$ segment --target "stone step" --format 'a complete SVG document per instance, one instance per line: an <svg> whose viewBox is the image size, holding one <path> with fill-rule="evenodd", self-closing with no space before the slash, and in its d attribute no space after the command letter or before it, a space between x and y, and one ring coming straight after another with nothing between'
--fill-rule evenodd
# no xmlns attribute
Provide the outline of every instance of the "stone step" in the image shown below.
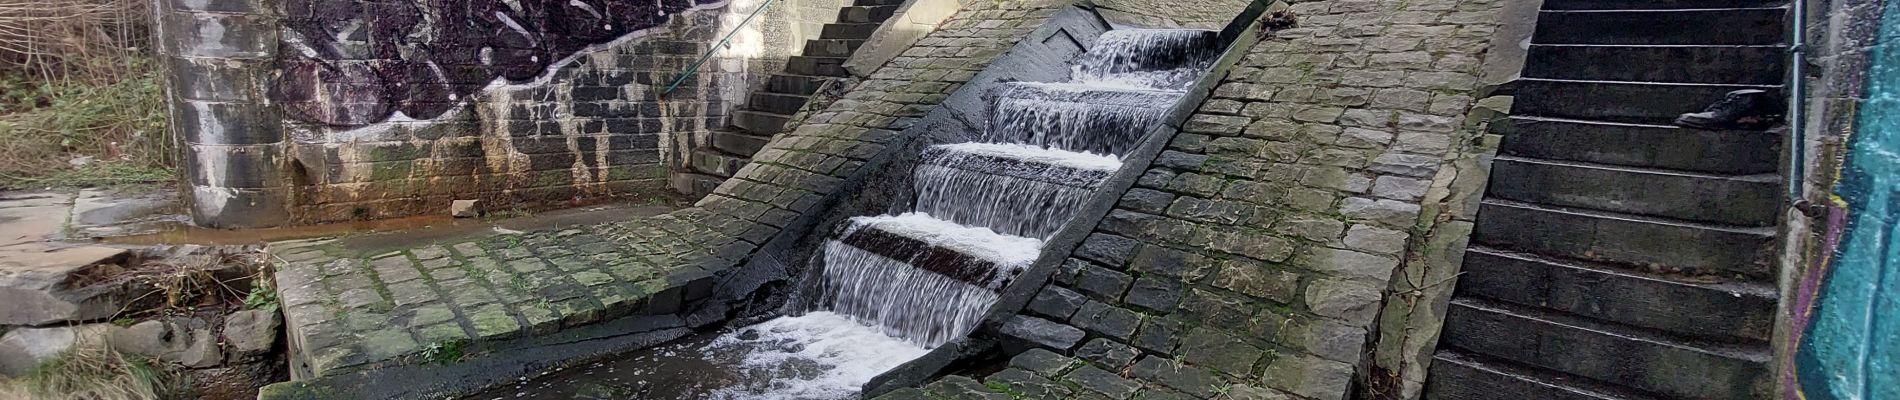
<svg viewBox="0 0 1900 400"><path fill-rule="evenodd" d="M1522 76L1533 78L1580 80L1726 84L1780 85L1783 81L1788 53L1786 46L1631 46L1609 45L1563 45L1533 44L1529 51Z"/></svg>
<svg viewBox="0 0 1900 400"><path fill-rule="evenodd" d="M1519 116L1514 116L1503 122L1490 124L1492 131L1504 135L1498 154L1523 157L1726 174L1775 173L1778 169L1781 133L1774 131L1715 131L1679 128L1674 126L1612 123Z"/></svg>
<svg viewBox="0 0 1900 400"><path fill-rule="evenodd" d="M749 97L749 102L745 105L746 109L776 114L787 115L795 114L808 100L809 96L764 92L754 92Z"/></svg>
<svg viewBox="0 0 1900 400"><path fill-rule="evenodd" d="M1440 346L1457 349L1656 394L1664 397L1688 399L1743 399L1764 398L1772 387L1770 368L1771 353L1765 344L1749 346L1675 338L1640 329L1588 320L1565 314L1470 298L1454 299L1446 313L1446 323Z"/></svg>
<svg viewBox="0 0 1900 400"><path fill-rule="evenodd" d="M1456 291L1459 297L1475 297L1532 307L1539 307L1610 322L1665 331L1679 335L1721 341L1766 343L1770 338L1775 316L1776 287L1766 282L1724 281L1645 273L1603 264L1472 246L1466 253Z"/></svg>
<svg viewBox="0 0 1900 400"><path fill-rule="evenodd" d="M837 20L840 23L880 23L892 16L899 6L867 6L855 5L841 8Z"/></svg>
<svg viewBox="0 0 1900 400"><path fill-rule="evenodd" d="M997 98L989 124L980 141L998 143L1021 143L1098 154L1124 154L1161 123L1162 117L1170 107L1180 100L1182 92L1121 88L1114 89L1076 83L1011 82L994 91Z"/></svg>
<svg viewBox="0 0 1900 400"><path fill-rule="evenodd" d="M763 136L776 134L783 130L791 116L746 110L739 110L734 113L731 120L733 126L750 133Z"/></svg>
<svg viewBox="0 0 1900 400"><path fill-rule="evenodd" d="M1581 378L1453 349L1442 349L1435 353L1423 396L1426 400L1521 400L1526 399L1549 400L1662 400L1653 396Z"/></svg>
<svg viewBox="0 0 1900 400"><path fill-rule="evenodd" d="M1007 144L971 143L960 143L934 146L927 148L920 158L922 164L961 169L988 174L1089 189L1096 188L1121 165L1119 161L1108 162L1113 158L1096 155L1059 150Z"/></svg>
<svg viewBox="0 0 1900 400"><path fill-rule="evenodd" d="M792 74L811 76L844 77L849 74L841 65L848 59L840 57L818 57L801 55L790 57L785 67L785 71Z"/></svg>
<svg viewBox="0 0 1900 400"><path fill-rule="evenodd" d="M825 39L834 39L865 40L872 36L880 26L882 24L876 23L834 23L823 26L821 33L820 38Z"/></svg>
<svg viewBox="0 0 1900 400"><path fill-rule="evenodd" d="M795 75L789 74L775 74L768 78L765 88L765 92L799 95L809 95L816 92L824 82L832 78L824 77Z"/></svg>
<svg viewBox="0 0 1900 400"><path fill-rule="evenodd" d="M945 220L967 225L988 228L1004 234L1040 238L1048 237L1074 216L1084 201L1122 164L1117 158L1012 144L959 143L929 147L922 155L912 184L916 195L912 209Z"/></svg>
<svg viewBox="0 0 1900 400"><path fill-rule="evenodd" d="M726 178L688 172L673 172L669 178L669 187L678 192L696 198L703 197L713 192Z"/></svg>
<svg viewBox="0 0 1900 400"><path fill-rule="evenodd" d="M1472 238L1474 242L1487 247L1535 253L1544 255L1625 265L1657 272L1735 276L1763 279L1771 275L1769 263L1776 233L1773 228L1738 228L1605 212L1570 209L1487 198L1481 206Z"/></svg>
<svg viewBox="0 0 1900 400"><path fill-rule="evenodd" d="M1671 125L1676 117L1684 113L1700 112L1709 105L1723 99L1726 94L1734 90L1755 89L1777 90L1779 86L1692 84L1536 79L1520 79L1513 110L1514 115L1661 125Z"/></svg>
<svg viewBox="0 0 1900 400"><path fill-rule="evenodd" d="M842 244L980 287L999 290L1018 272L1034 260L1037 254L1025 254L1020 251L1040 249L1040 240L1001 234L985 229L964 226L925 215L913 213L897 216L852 217L851 222L856 229L850 234L837 238Z"/></svg>
<svg viewBox="0 0 1900 400"><path fill-rule="evenodd" d="M1774 226L1777 220L1782 189L1780 178L1775 174L1721 175L1506 156L1498 156L1493 163L1486 197L1566 207L1616 212L1725 225L1748 226Z"/></svg>
<svg viewBox="0 0 1900 400"><path fill-rule="evenodd" d="M852 5L861 6L899 6L905 3L908 0L855 0Z"/></svg>
<svg viewBox="0 0 1900 400"><path fill-rule="evenodd" d="M749 157L761 150L772 138L768 136L761 136L739 131L713 131L710 136L710 143L711 147L724 153Z"/></svg>
<svg viewBox="0 0 1900 400"><path fill-rule="evenodd" d="M709 147L704 147L693 150L688 156L688 162L694 171L723 178L730 178L750 160L748 158L724 153Z"/></svg>
<svg viewBox="0 0 1900 400"><path fill-rule="evenodd" d="M810 56L827 57L850 57L855 50L865 42L864 40L840 39L813 39L807 41L801 54Z"/></svg>
<svg viewBox="0 0 1900 400"><path fill-rule="evenodd" d="M1540 13L1531 41L1536 44L1666 45L1779 45L1786 44L1784 23L1786 8L1765 8L1688 9L1684 10L1585 10L1573 11L1547 10Z"/></svg>

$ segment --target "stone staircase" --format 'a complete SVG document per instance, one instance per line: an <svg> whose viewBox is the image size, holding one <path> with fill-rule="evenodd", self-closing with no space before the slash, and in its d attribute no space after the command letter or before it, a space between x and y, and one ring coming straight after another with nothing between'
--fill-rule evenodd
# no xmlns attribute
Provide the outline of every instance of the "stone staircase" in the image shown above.
<svg viewBox="0 0 1900 400"><path fill-rule="evenodd" d="M1765 399L1772 388L1769 344L1776 302L1772 263L1782 183L1776 170L1780 143L1777 132L1690 130L1670 125L1675 115L1696 111L1738 88L1780 88L1785 69L1784 4L1755 0L1545 0L1516 94L1513 116L1492 126L1503 138L1426 389L1427 399Z"/></svg>
<svg viewBox="0 0 1900 400"><path fill-rule="evenodd" d="M800 55L791 57L782 71L769 77L765 85L750 93L746 104L732 115L729 128L711 133L710 145L698 148L688 155L688 163L692 172L717 178L704 180L707 184L692 188L695 196L707 193L721 180L730 177L748 162L750 157L764 147L773 135L779 133L790 119L825 81L850 75L842 65L859 47L865 43L885 20L892 16L905 0L855 0L854 5L841 8L836 22L824 26L818 39L808 40Z"/></svg>

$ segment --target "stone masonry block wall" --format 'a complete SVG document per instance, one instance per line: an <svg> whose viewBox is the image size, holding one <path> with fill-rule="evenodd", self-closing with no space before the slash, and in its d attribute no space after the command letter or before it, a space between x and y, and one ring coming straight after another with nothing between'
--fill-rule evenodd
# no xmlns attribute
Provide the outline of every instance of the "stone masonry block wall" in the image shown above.
<svg viewBox="0 0 1900 400"><path fill-rule="evenodd" d="M780 0L748 24L740 25L764 0L706 0L537 2L398 0L290 0L247 12L263 17L251 23L265 45L255 104L266 105L261 112L195 113L217 117L219 125L180 126L188 138L219 127L240 126L281 133L244 161L192 164L192 171L233 170L264 187L274 187L276 199L267 205L301 223L445 212L451 199L482 199L493 208L617 195L662 193L667 169L685 165L679 154L707 140L705 132L725 126L728 111L836 17L848 0ZM674 92L664 90L709 49L718 51ZM201 209L228 203L255 205L257 201L199 194ZM219 84L244 89L242 74ZM173 36L194 32L190 28L166 27ZM736 31L729 45L714 47L727 33Z"/></svg>
<svg viewBox="0 0 1900 400"><path fill-rule="evenodd" d="M1462 124L1473 105L1479 66L1495 24L1499 0L1334 0L1293 3L1300 25L1276 32L1252 48L1091 235L1003 332L1061 353L1028 352L974 391L1057 390L1063 397L1105 395L1111 398L1209 398L1224 394L1278 398L1345 399L1365 361L1370 333L1419 218L1422 200L1454 143L1470 137ZM961 390L952 378L923 391Z"/></svg>

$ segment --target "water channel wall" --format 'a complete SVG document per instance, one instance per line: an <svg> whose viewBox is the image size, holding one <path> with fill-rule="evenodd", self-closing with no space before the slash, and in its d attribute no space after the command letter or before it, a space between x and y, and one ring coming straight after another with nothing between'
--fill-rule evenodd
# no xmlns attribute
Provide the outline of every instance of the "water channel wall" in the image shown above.
<svg viewBox="0 0 1900 400"><path fill-rule="evenodd" d="M482 199L490 209L562 203L609 196L656 195L665 190L668 171L683 167L681 154L708 141L707 132L726 126L728 113L838 14L845 0L775 0L749 23L744 22L765 0L699 0L566 2L294 0L154 1L162 52L168 63L173 129L180 140L194 219L203 226L236 228L445 213L452 199ZM671 94L664 90L710 50L713 54ZM729 33L730 43L714 48Z"/></svg>

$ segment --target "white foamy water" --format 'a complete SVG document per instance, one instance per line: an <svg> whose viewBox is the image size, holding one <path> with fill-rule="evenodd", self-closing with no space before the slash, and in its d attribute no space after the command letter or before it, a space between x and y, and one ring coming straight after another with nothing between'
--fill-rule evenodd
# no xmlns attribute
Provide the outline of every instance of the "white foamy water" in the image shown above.
<svg viewBox="0 0 1900 400"><path fill-rule="evenodd" d="M936 218L927 213L917 212L908 212L903 214L860 217L851 218L851 224L861 226L875 226L884 231L912 238L934 245L952 249L964 254L1002 265L1026 265L1034 260L1040 253L1042 241L1038 239L1000 234L988 228L968 226Z"/></svg>
<svg viewBox="0 0 1900 400"><path fill-rule="evenodd" d="M1120 168L1122 162L1119 157L1111 154L1103 154L1069 151L1016 143L985 143L968 142L933 146L952 151L972 154L1005 157L1034 162L1063 166L1073 168L1111 171Z"/></svg>
<svg viewBox="0 0 1900 400"><path fill-rule="evenodd" d="M824 272L825 283L829 291L827 299L830 310L879 327L883 334L924 347L936 347L967 334L974 329L981 316L999 298L992 287L979 286L909 265L909 260L894 260L833 240L825 245L827 268ZM1001 269L989 286L996 286L1020 269L1020 264Z"/></svg>
<svg viewBox="0 0 1900 400"><path fill-rule="evenodd" d="M834 399L850 398L858 394L863 384L880 374L928 352L925 347L885 335L880 329L869 326L837 313L818 311L795 317L781 317L723 335L700 350L707 353L744 349L747 353L736 367L739 374L751 377L747 384L715 390L708 398L726 400Z"/></svg>

